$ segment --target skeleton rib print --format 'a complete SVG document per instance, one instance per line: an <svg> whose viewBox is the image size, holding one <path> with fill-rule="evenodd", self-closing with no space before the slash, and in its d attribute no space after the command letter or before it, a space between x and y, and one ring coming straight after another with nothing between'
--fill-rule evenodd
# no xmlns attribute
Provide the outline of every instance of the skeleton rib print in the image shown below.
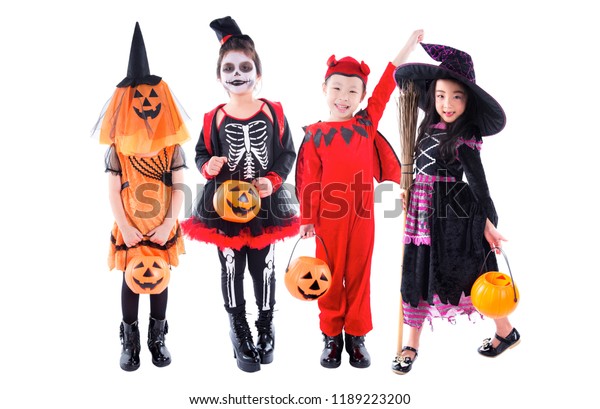
<svg viewBox="0 0 600 409"><path fill-rule="evenodd" d="M266 145L267 135L267 124L262 120L250 121L247 125L236 123L228 123L225 128L226 138L229 145L228 156L228 166L230 171L235 171L243 158L243 170L245 179L254 179L257 175L254 157L262 169L266 171L268 164L268 150Z"/></svg>

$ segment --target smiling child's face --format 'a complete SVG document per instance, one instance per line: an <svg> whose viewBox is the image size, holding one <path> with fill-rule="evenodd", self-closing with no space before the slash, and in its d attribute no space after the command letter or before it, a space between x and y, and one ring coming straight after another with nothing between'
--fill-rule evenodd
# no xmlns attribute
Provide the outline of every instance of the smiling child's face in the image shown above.
<svg viewBox="0 0 600 409"><path fill-rule="evenodd" d="M467 101L467 95L464 86L457 81L446 79L437 79L435 86L435 102L436 110L442 120L446 123L453 123L465 112Z"/></svg>

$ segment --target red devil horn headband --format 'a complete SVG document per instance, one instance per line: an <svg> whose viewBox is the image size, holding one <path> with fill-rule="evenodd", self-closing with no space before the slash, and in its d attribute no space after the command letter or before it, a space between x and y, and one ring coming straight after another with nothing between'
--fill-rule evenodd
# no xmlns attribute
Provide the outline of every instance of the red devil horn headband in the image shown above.
<svg viewBox="0 0 600 409"><path fill-rule="evenodd" d="M345 57L338 60L336 59L335 55L331 55L327 61L328 68L325 75L325 80L327 80L331 75L336 74L348 76L355 76L361 79L366 87L368 76L370 73L370 69L364 61L359 62L355 59L351 57Z"/></svg>

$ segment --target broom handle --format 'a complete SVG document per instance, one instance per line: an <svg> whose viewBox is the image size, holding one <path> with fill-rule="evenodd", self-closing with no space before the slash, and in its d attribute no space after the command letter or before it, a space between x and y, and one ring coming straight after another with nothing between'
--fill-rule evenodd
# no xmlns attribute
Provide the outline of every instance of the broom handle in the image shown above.
<svg viewBox="0 0 600 409"><path fill-rule="evenodd" d="M403 310L402 295L400 291L399 304L399 318L398 325L397 348L397 356L401 356L403 345L403 335L404 317ZM400 287L402 280L402 271L404 251L405 246L404 241L404 235L406 224L406 217L408 209L408 205L410 196L410 189L406 189L405 201L406 209L403 213L403 219L401 232L402 248L400 259L401 260L400 273Z"/></svg>

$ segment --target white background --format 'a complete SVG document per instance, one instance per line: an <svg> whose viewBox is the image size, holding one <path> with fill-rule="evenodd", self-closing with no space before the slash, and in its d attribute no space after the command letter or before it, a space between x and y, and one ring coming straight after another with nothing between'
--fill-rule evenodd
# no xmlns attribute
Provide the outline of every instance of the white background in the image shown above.
<svg viewBox="0 0 600 409"><path fill-rule="evenodd" d="M0 298L0 373L3 377L0 404L3 408L40 407L89 408L112 407L189 408L188 396L321 396L331 406L333 394L359 393L411 394L411 407L496 408L525 404L588 407L598 400L592 376L597 367L597 309L598 271L592 239L598 229L597 206L590 198L597 185L594 165L598 151L596 117L598 24L586 2L376 1L317 1L289 2L245 1L134 1L70 2L14 1L0 16L2 152L2 294ZM140 370L128 374L118 367L121 273L107 270L108 237L113 220L107 197L107 177L102 170L105 148L89 136L100 110L126 72L134 24L140 21L152 74L163 76L191 118L188 126L193 139L184 146L189 164L185 180L193 190L202 181L192 161L203 114L227 97L215 78L218 41L208 22L230 14L255 41L265 69L260 96L282 102L298 148L303 126L328 116L320 85L329 55L350 55L371 65L370 89L416 27L425 29L425 42L450 45L472 54L479 84L498 100L506 111L508 124L502 133L485 139L482 153L491 191L500 217L499 229L510 241L504 245L523 300L510 318L522 334L522 344L497 359L484 359L475 352L482 339L493 335L492 320L472 323L465 319L454 325L436 321L434 331L424 330L419 357L411 374L401 377L389 370L397 345L401 217L384 218L382 213L395 207L398 186L385 193L377 209L376 248L373 259L372 294L374 329L366 338L373 365L362 371L349 366L346 354L341 368L329 370L318 365L322 345L316 304L293 299L285 289L283 275L295 238L277 245L277 344L275 362L250 375L237 369L228 336L228 320L222 304L216 248L188 240L180 266L173 271L167 313L171 330L166 339L174 360L168 368L155 368L144 345ZM379 129L399 149L394 94ZM146 339L148 300L144 295L139 302L143 345ZM432 62L420 47L409 60ZM312 254L314 244L304 241L297 251Z"/></svg>

